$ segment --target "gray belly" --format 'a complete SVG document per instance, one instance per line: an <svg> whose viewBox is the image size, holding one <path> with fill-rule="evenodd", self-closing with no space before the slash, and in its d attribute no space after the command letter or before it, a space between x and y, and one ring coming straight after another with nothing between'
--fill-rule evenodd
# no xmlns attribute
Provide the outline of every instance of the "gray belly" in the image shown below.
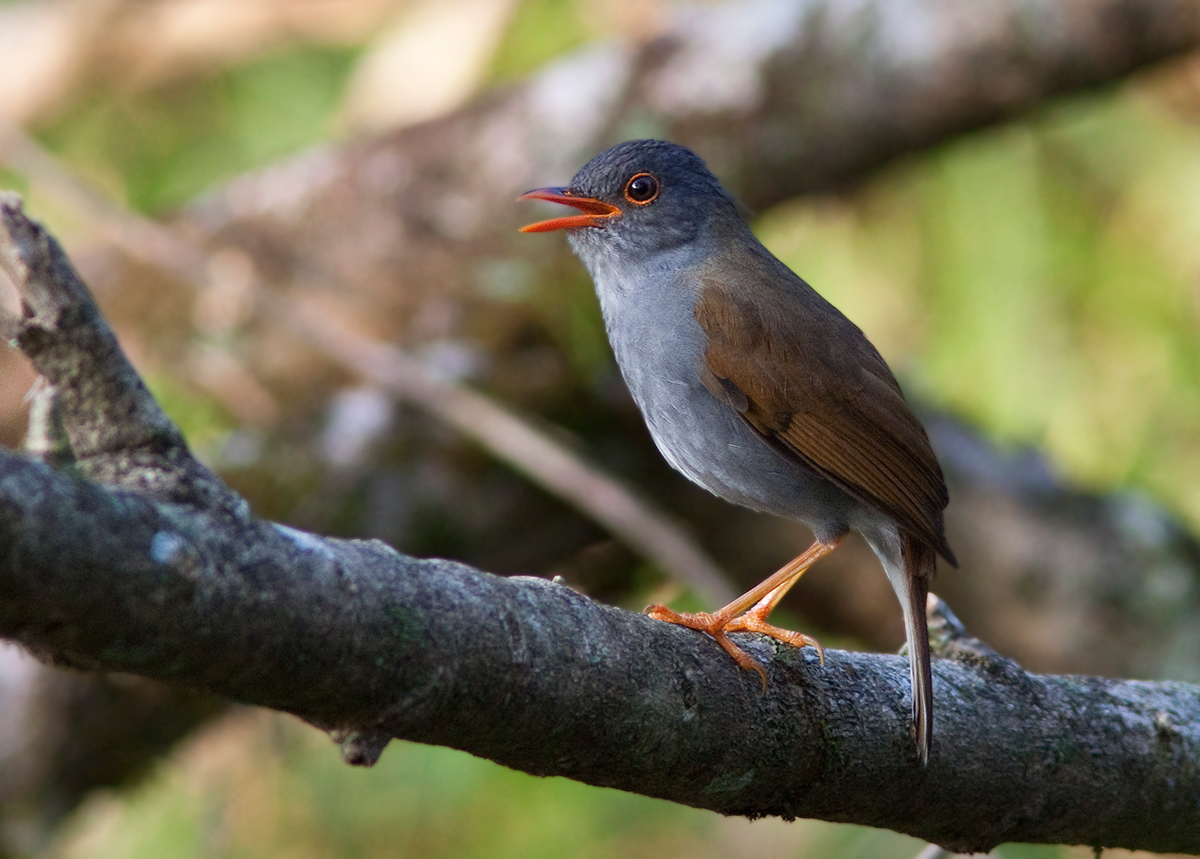
<svg viewBox="0 0 1200 859"><path fill-rule="evenodd" d="M626 317L613 344L622 373L660 451L672 466L694 482L730 502L803 522L820 535L836 535L844 532L854 519L858 501L767 441L730 406L714 397L700 382L699 371L704 335L689 312L672 332L664 331L662 314L642 320Z"/></svg>
<svg viewBox="0 0 1200 859"><path fill-rule="evenodd" d="M731 407L717 399L699 382L689 386L679 386L668 392L644 390L634 395L658 448L671 465L694 482L732 503L804 522L818 532L841 532L849 525L854 500L843 491L767 441Z"/></svg>

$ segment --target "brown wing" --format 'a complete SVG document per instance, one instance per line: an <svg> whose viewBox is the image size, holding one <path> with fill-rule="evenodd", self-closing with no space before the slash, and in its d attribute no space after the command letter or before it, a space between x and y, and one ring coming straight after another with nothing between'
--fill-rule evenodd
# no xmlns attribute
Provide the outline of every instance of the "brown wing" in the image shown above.
<svg viewBox="0 0 1200 859"><path fill-rule="evenodd" d="M714 267L701 277L701 292L694 313L708 340L702 376L711 391L741 413L757 430L852 495L882 511L952 561L942 528L942 512L949 501L944 479L923 427L915 417L885 362L860 330L787 268L765 252L732 278ZM754 288L749 279L762 279L763 288Z"/></svg>

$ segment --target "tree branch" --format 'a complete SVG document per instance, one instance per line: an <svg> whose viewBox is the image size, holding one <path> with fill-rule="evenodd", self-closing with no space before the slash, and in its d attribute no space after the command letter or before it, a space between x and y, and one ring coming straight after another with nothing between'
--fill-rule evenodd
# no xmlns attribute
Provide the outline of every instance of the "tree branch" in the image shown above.
<svg viewBox="0 0 1200 859"><path fill-rule="evenodd" d="M136 376L58 245L7 196L0 199L0 264L21 292L25 317L0 322L50 384L76 465L88 480L13 453L0 451L0 633L48 658L82 668L129 672L294 714L336 735L351 762L372 763L391 737L448 745L536 774L565 776L732 814L800 816L889 827L960 850L982 850L1008 840L1079 843L1180 851L1200 849L1200 690L1186 685L1031 675L980 646L966 646L949 618L943 659L936 660L937 717L933 760L927 769L917 765L909 736L906 662L900 657L830 651L824 668L812 656L748 635L739 642L767 666L772 683L766 693L704 636L597 603L544 579L499 578L453 562L405 558L379 542L326 539L256 519L235 494L198 463Z"/></svg>

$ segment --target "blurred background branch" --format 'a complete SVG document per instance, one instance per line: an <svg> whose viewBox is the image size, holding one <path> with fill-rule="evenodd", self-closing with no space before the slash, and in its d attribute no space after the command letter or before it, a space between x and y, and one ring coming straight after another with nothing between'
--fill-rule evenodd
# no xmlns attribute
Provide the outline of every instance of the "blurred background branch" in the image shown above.
<svg viewBox="0 0 1200 859"><path fill-rule="evenodd" d="M734 511L672 476L654 453L611 365L589 284L560 241L514 235L525 217L510 200L528 187L564 181L593 153L622 137L665 136L696 148L753 209L766 242L866 329L917 397L960 418L934 418L930 428L951 478L950 536L965 566L937 584L976 634L1033 669L1196 680L1199 551L1186 529L1200 524L1200 493L1187 475L1200 472L1200 270L1195 213L1200 91L1194 2L758 2L679 7L650 0L468 3L78 0L0 4L0 41L7 57L0 110L110 206L62 193L11 135L0 140L7 181L67 240L124 343L197 447L262 513L331 533L380 536L409 553L450 555L489 569L561 576L595 596L632 607L679 595L602 528L529 484L260 311L265 292L294 307L317 308L348 331L401 348L444 378L472 386L560 428L554 431L670 511L737 580L756 580L807 540L790 525ZM120 781L120 767L95 777L46 737L87 736L59 717L90 708L25 710L42 673L25 665L0 684L1 708L24 713L11 750L41 754L42 782L0 783L8 826L29 844L94 785ZM867 647L896 647L900 620L871 556L859 546L802 583L791 606L803 628ZM0 438L18 443L31 371L10 352L0 355ZM188 274L132 250L154 246L125 211L161 219ZM246 719L229 731L285 759L301 747ZM238 827L222 804L209 839ZM786 838L764 823L746 839ZM697 856L722 839L694 837Z"/></svg>

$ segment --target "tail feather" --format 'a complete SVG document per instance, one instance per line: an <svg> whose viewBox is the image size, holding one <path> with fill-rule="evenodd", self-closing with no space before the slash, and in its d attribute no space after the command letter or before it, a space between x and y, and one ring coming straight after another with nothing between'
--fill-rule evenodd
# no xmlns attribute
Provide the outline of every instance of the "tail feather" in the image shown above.
<svg viewBox="0 0 1200 859"><path fill-rule="evenodd" d="M933 724L933 689L926 603L930 582L936 566L935 551L909 534L902 534L903 582L892 581L903 608L909 659L913 706L912 715L915 728L917 749L923 765L927 764L931 748Z"/></svg>

